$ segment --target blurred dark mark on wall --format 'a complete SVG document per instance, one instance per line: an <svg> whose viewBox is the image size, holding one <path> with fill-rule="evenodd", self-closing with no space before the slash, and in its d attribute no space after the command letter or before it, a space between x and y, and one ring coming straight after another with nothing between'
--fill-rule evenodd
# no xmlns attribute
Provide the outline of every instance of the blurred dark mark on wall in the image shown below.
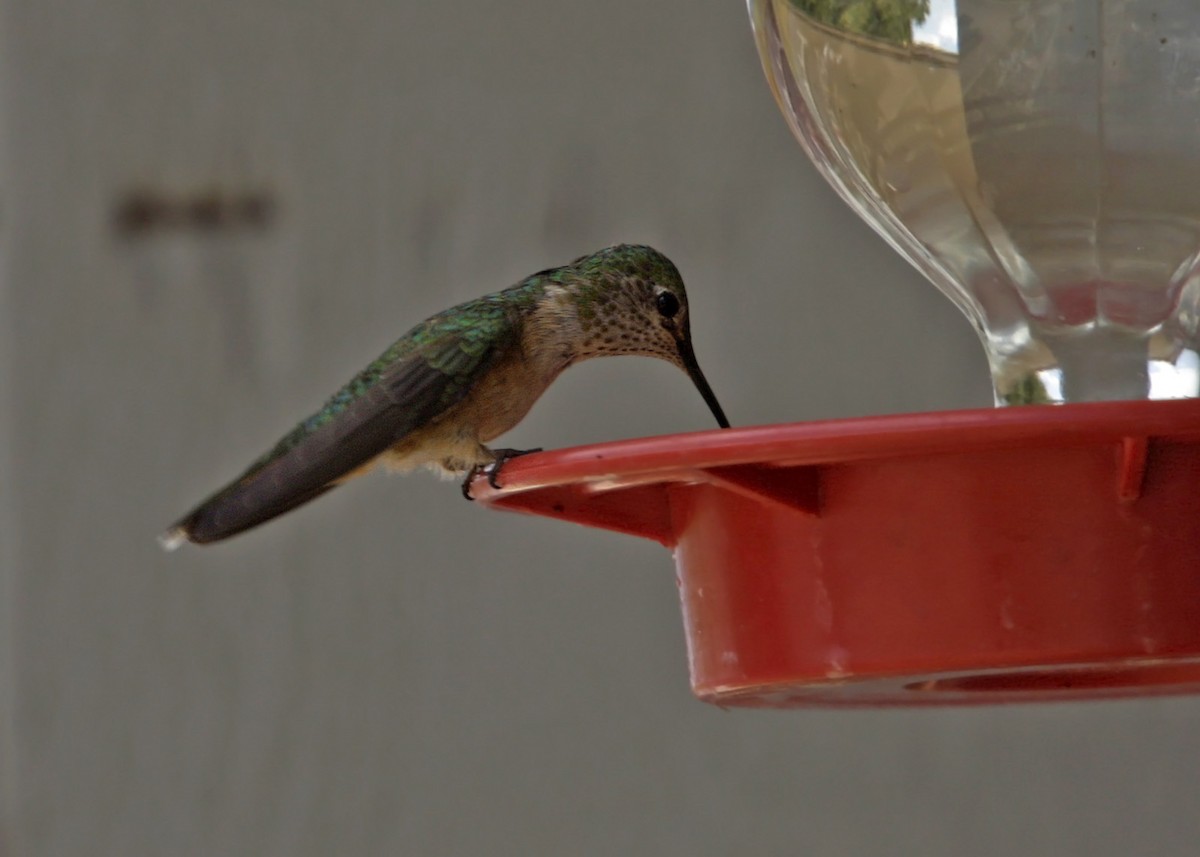
<svg viewBox="0 0 1200 857"><path fill-rule="evenodd" d="M277 215L278 206L274 194L268 189L229 191L216 188L190 193L171 193L148 188L138 188L125 192L114 207L112 219L115 230L120 237L130 239L147 237L156 233L186 231L201 233L214 233L246 230L263 231L271 226Z"/></svg>
<svg viewBox="0 0 1200 857"><path fill-rule="evenodd" d="M209 185L180 190L140 185L118 194L110 215L110 227L123 246L120 251L130 266L128 272L137 305L144 312L154 312L169 285L199 284L218 308L227 375L257 384L262 367L257 334L261 325L261 309L255 301L256 283L263 272L260 255L267 245L258 240L271 233L278 220L279 205L272 189L261 186L224 187Z"/></svg>

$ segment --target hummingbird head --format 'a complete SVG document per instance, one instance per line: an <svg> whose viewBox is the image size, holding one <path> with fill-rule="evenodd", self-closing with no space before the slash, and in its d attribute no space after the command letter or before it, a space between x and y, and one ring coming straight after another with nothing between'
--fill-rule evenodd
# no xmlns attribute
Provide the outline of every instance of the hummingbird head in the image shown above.
<svg viewBox="0 0 1200 857"><path fill-rule="evenodd" d="M729 424L695 357L691 339L688 300L682 279L675 265L665 256L651 247L639 245L617 245L577 259L566 268L574 274L569 292L579 323L581 336L578 359L595 356L627 354L658 357L672 363L685 371L693 381L721 427L728 428Z"/></svg>

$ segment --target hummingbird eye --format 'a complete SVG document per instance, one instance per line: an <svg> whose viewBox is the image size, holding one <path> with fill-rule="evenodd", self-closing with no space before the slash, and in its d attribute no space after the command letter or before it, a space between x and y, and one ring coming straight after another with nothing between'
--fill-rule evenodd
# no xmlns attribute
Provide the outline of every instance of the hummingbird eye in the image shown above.
<svg viewBox="0 0 1200 857"><path fill-rule="evenodd" d="M680 308L680 304L678 299L672 292L665 291L658 294L656 300L656 306L659 313L666 318L673 318L678 312Z"/></svg>

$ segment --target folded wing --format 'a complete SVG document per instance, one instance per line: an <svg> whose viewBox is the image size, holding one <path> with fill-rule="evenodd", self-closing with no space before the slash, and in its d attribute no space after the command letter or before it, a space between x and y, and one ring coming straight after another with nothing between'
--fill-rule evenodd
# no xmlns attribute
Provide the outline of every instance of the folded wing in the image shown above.
<svg viewBox="0 0 1200 857"><path fill-rule="evenodd" d="M418 428L428 424L466 397L473 379L484 373L513 342L512 327L501 306L480 301L477 309L471 305L434 317L413 330L334 395L323 409L299 425L242 474L171 527L160 539L170 549L187 540L202 543L224 539L262 523L317 497ZM475 314L464 321L462 309L472 310Z"/></svg>

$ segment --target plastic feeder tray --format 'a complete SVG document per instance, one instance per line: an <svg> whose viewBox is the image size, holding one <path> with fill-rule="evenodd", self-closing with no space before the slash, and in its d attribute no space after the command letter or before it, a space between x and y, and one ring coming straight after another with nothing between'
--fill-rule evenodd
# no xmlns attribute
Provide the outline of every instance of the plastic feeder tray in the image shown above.
<svg viewBox="0 0 1200 857"><path fill-rule="evenodd" d="M991 409L746 428L624 441L527 456L506 464L498 491L477 479L473 488L479 500L493 507L558 518L653 539L674 550L694 693L721 706L906 705L1083 699L1200 691L1200 401L1186 400Z"/></svg>

